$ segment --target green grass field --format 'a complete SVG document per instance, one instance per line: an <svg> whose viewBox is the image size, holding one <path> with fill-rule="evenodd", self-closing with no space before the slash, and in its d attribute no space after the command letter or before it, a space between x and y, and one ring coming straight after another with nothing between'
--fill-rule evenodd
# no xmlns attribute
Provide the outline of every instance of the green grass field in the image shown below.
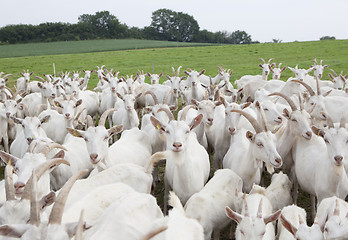
<svg viewBox="0 0 348 240"><path fill-rule="evenodd" d="M47 55L48 50L46 43L0 46L0 57L5 46L18 52L20 48L24 53L30 51L26 48L31 48L31 53L36 48L39 56L5 57L0 58L0 72L11 73L15 76L10 80L9 85L13 84L23 69L28 69L34 72L34 76L40 76L44 73L53 73L53 62L58 72L88 69L96 69L96 66L106 65L107 69L117 69L121 75L135 75L138 70L152 72L152 65L155 73L171 74L171 67L183 66L183 69L190 68L198 70L206 69L206 74L214 76L217 74L217 66L234 70L232 81L238 79L245 74L260 74L261 70L258 66L260 57L265 59L274 58L274 62L293 67L298 64L300 68L307 68L312 64L314 58L324 60L324 64L328 64L337 72L343 71L348 74L348 40L341 40L285 43L270 43L246 45L228 45L184 47L169 47L160 42L152 48L129 50L108 51L111 49L103 48L103 52L82 53L87 49L78 46L89 42L89 45L96 45L96 50L99 45L107 44L108 40L93 41L67 42L65 47L56 43L51 43L62 47L62 52L71 52L66 54ZM122 40L116 40L124 43L125 48L131 49L140 48L141 42L130 40L126 43ZM287 69L283 74L282 80L294 75ZM96 74L92 74L91 88L96 85ZM328 68L324 73L324 78L327 79Z"/></svg>

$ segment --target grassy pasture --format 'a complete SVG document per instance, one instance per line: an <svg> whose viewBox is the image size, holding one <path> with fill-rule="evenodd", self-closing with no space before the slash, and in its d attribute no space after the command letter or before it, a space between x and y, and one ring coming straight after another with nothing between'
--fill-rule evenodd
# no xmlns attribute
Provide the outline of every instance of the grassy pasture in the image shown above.
<svg viewBox="0 0 348 240"><path fill-rule="evenodd" d="M253 75L262 73L258 65L261 61L257 59L261 57L265 59L274 58L274 62L293 67L298 64L300 68L307 68L312 64L314 58L324 60L324 64L328 64L337 72L343 71L346 75L348 71L348 40L334 40L332 41L298 42L288 43L270 43L247 45L224 45L168 48L163 46L161 41L155 46L159 48L128 50L108 51L105 49L101 52L77 53L74 46L79 44L83 45L85 41L77 42L67 42L66 52L69 48L71 53L67 54L47 55L42 52L40 56L4 57L0 59L0 72L11 73L15 76L10 80L9 85L14 84L20 73L24 68L34 72L34 76L42 76L43 73L53 73L53 69L52 64L55 63L56 68L56 72L61 72L86 69L87 70L96 69L96 66L106 65L107 69L115 69L120 71L120 75L135 75L138 70L152 72L152 67L155 73L162 73L171 75L171 67L183 66L183 69L190 68L198 70L206 69L206 74L214 76L217 74L217 66L221 66L228 69L233 69L234 73L231 79L233 81L244 75L249 74ZM0 57L1 57L2 47L22 48L26 47L31 48L30 44L0 46ZM90 88L95 87L97 78L96 74L92 74L92 78L90 82ZM290 70L286 70L282 76L282 80L294 75ZM36 48L40 51L41 47L47 51L46 43L37 44ZM95 45L104 44L106 40L100 40L98 41L88 41ZM324 79L328 79L327 73L330 71L327 68L324 73ZM133 49L141 45L137 43L133 45ZM133 40L129 40L129 49ZM161 80L166 80L163 76Z"/></svg>
<svg viewBox="0 0 348 240"><path fill-rule="evenodd" d="M217 74L217 66L235 70L231 80L234 81L247 74L253 75L260 74L261 70L258 66L260 57L265 59L274 58L274 62L293 67L297 65L301 68L307 68L313 63L313 59L324 60L324 64L327 64L338 73L343 70L346 75L348 71L348 40L282 43L271 43L248 45L229 45L197 46L181 47L164 45L160 42L148 48L131 40L127 41L128 47L122 48L127 50L118 50L111 48L103 48L99 46L107 43L103 40L98 41L89 41L90 52L85 53L86 46L80 47L87 42L67 42L65 46L52 43L51 48L44 44L31 44L0 46L0 72L11 73L15 76L10 79L8 85L13 86L21 71L28 69L34 72L34 76L40 76L44 73L49 74L53 73L52 63L56 65L56 72L61 72L85 69L89 70L96 69L96 66L106 65L107 69L115 69L120 71L120 75L135 75L138 70L151 72L154 67L154 73L161 73L171 75L171 67L183 66L183 69L190 68L198 70L206 69L206 74L214 76ZM299 206L306 208L309 217L309 195L301 191L298 200ZM163 184L159 184L155 190L155 195L160 206L164 203L162 197L164 189ZM97 75L93 73L89 85L90 90L97 85ZM281 77L285 80L294 75L290 70L286 70ZM23 53L17 57L10 57L11 51ZM221 239L228 239L228 232L226 228ZM54 55L50 55L53 50L57 51L59 45L62 49ZM328 79L327 74L329 70L325 68L324 79ZM4 47L10 47L3 54ZM166 80L162 76L162 81ZM266 180L269 180L269 175Z"/></svg>

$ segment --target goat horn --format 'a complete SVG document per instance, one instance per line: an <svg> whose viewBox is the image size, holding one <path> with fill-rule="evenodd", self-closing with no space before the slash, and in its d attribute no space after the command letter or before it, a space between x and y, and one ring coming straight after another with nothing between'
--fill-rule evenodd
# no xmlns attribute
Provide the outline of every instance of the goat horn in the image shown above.
<svg viewBox="0 0 348 240"><path fill-rule="evenodd" d="M155 92L148 90L150 91L146 91L144 95L144 96L148 94L150 94L152 97L156 106L157 104L158 106L159 102L157 96L153 93Z"/></svg>
<svg viewBox="0 0 348 240"><path fill-rule="evenodd" d="M301 95L298 95L299 99L300 108L301 112L304 108L304 104L302 100Z"/></svg>
<svg viewBox="0 0 348 240"><path fill-rule="evenodd" d="M320 60L320 65L322 65L323 61L324 60Z"/></svg>
<svg viewBox="0 0 348 240"><path fill-rule="evenodd" d="M256 107L259 109L263 123L264 123L264 128L266 132L270 130L268 129L267 125L267 122L265 114L263 109L258 101L256 103Z"/></svg>
<svg viewBox="0 0 348 240"><path fill-rule="evenodd" d="M38 76L35 77L35 78L40 80L41 82L45 82L45 81L42 77Z"/></svg>
<svg viewBox="0 0 348 240"><path fill-rule="evenodd" d="M338 77L337 73L332 69L328 69L331 71L332 71L335 77Z"/></svg>
<svg viewBox="0 0 348 240"><path fill-rule="evenodd" d="M345 128L346 122L346 115L342 117L340 123L340 128Z"/></svg>
<svg viewBox="0 0 348 240"><path fill-rule="evenodd" d="M287 101L290 106L292 110L292 111L296 111L297 109L297 108L294 102L287 96L279 92L275 92L275 93L270 94L267 96L275 96L275 95L279 96L283 98Z"/></svg>
<svg viewBox="0 0 348 240"><path fill-rule="evenodd" d="M334 124L331 117L327 115L326 117L329 129L330 128L334 128Z"/></svg>
<svg viewBox="0 0 348 240"><path fill-rule="evenodd" d="M84 224L83 220L84 210L81 210L80 216L76 230L75 239L76 240L83 240L83 234Z"/></svg>
<svg viewBox="0 0 348 240"><path fill-rule="evenodd" d="M8 77L12 77L14 75L12 74L7 74L5 75L1 78L6 79Z"/></svg>
<svg viewBox="0 0 348 240"><path fill-rule="evenodd" d="M316 75L315 77L317 89L317 95L321 95L320 88L319 79Z"/></svg>
<svg viewBox="0 0 348 240"><path fill-rule="evenodd" d="M272 58L269 59L267 64L271 64L269 63L274 59Z"/></svg>
<svg viewBox="0 0 348 240"><path fill-rule="evenodd" d="M111 109L106 110L101 116L99 120L98 126L104 126L106 121L107 116L112 112L119 110L115 108L111 108Z"/></svg>
<svg viewBox="0 0 348 240"><path fill-rule="evenodd" d="M64 185L60 191L52 208L49 218L49 224L59 224L60 226L62 219L62 215L64 211L65 204L69 193L75 181L84 175L88 172L88 168L79 172L70 178Z"/></svg>
<svg viewBox="0 0 348 240"><path fill-rule="evenodd" d="M163 226L159 227L155 229L154 229L147 234L141 239L143 240L149 240L154 237L158 234L168 229L168 226Z"/></svg>
<svg viewBox="0 0 348 240"><path fill-rule="evenodd" d="M82 108L80 109L79 110L79 111L74 119L74 120L78 120L81 115L86 109L87 108Z"/></svg>
<svg viewBox="0 0 348 240"><path fill-rule="evenodd" d="M94 122L91 116L89 115L87 115L87 121L88 127L95 127Z"/></svg>
<svg viewBox="0 0 348 240"><path fill-rule="evenodd" d="M38 227L40 224L40 216L39 205L37 197L38 190L37 189L38 182L38 178L36 174L35 175L35 170L33 170L31 178L31 182L32 182L30 191L32 192L30 196L30 224L34 225Z"/></svg>
<svg viewBox="0 0 348 240"><path fill-rule="evenodd" d="M266 64L265 60L263 58L259 58L259 60L263 61L264 64Z"/></svg>
<svg viewBox="0 0 348 240"><path fill-rule="evenodd" d="M177 77L179 77L180 71L182 67L183 66L179 66L177 70Z"/></svg>
<svg viewBox="0 0 348 240"><path fill-rule="evenodd" d="M169 122L173 120L175 120L173 115L172 112L168 109L164 108L160 108L157 112L157 113L163 111L166 113L169 119Z"/></svg>
<svg viewBox="0 0 348 240"><path fill-rule="evenodd" d="M69 151L67 149L60 144L53 142L51 143L50 143L46 145L41 149L40 149L39 153L41 153L45 156L47 156L47 155L52 149L57 148L61 149L65 151Z"/></svg>
<svg viewBox="0 0 348 240"><path fill-rule="evenodd" d="M4 88L8 90L12 95L13 98L15 95L13 91L11 91L13 90L5 86Z"/></svg>
<svg viewBox="0 0 348 240"><path fill-rule="evenodd" d="M171 93L174 95L174 92L172 90L168 90L165 95L163 99L163 104L168 104L168 98Z"/></svg>
<svg viewBox="0 0 348 240"><path fill-rule="evenodd" d="M262 218L262 207L263 199L262 197L259 203L257 214L258 219L259 218Z"/></svg>
<svg viewBox="0 0 348 240"><path fill-rule="evenodd" d="M191 108L194 109L195 109L195 106L193 105L189 105L185 106L182 112L180 119L180 121L185 121L186 119L186 118L188 112Z"/></svg>
<svg viewBox="0 0 348 240"><path fill-rule="evenodd" d="M335 203L336 201L336 204L333 215L338 216L339 216L340 212L338 199L336 199Z"/></svg>
<svg viewBox="0 0 348 240"><path fill-rule="evenodd" d="M296 82L301 84L307 89L311 96L315 96L316 95L313 89L307 84L301 81L297 80L291 80L292 82Z"/></svg>
<svg viewBox="0 0 348 240"><path fill-rule="evenodd" d="M318 63L316 59L314 59L313 61L317 66L318 64Z"/></svg>
<svg viewBox="0 0 348 240"><path fill-rule="evenodd" d="M244 206L244 215L245 217L249 217L249 212L247 202L245 198L243 198Z"/></svg>
<svg viewBox="0 0 348 240"><path fill-rule="evenodd" d="M173 66L172 68L172 75L174 78L175 74L175 70Z"/></svg>
<svg viewBox="0 0 348 240"><path fill-rule="evenodd" d="M15 200L15 196L13 180L13 168L11 164L7 164L5 168L5 187L6 197L6 201Z"/></svg>
<svg viewBox="0 0 348 240"><path fill-rule="evenodd" d="M236 112L242 115L250 122L254 129L255 129L256 133L259 133L263 131L262 127L260 125L254 117L248 113L242 111L240 110L234 109L229 112Z"/></svg>
<svg viewBox="0 0 348 240"><path fill-rule="evenodd" d="M63 163L69 166L70 166L70 163L65 160L61 158L56 158L58 159L53 159L46 162L42 164L38 167L35 170L35 174L38 180L39 180L44 173L48 170L53 168ZM32 187L33 182L32 181L32 175L27 182L23 191L21 199L28 199L28 201L31 197Z"/></svg>

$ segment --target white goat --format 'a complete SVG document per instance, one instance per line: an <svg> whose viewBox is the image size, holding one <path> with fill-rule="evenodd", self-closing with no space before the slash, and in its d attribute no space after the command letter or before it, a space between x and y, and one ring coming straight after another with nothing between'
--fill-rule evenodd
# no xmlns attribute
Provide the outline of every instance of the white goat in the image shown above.
<svg viewBox="0 0 348 240"><path fill-rule="evenodd" d="M166 200L168 199L168 191L170 186L178 196L183 204L195 193L201 190L208 179L210 166L208 153L203 146L198 143L196 136L192 132L193 129L199 125L202 120L203 116L199 115L194 119L190 125L188 125L183 121L171 121L167 124L161 122L152 116L151 120L154 126L165 132L166 137L167 151L156 153L161 157L166 159L165 178L165 200L164 211L167 210ZM193 170L196 174L191 174Z"/></svg>
<svg viewBox="0 0 348 240"><path fill-rule="evenodd" d="M306 219L306 213L304 209L299 207L295 205L291 205L283 208L281 213L280 220L278 223L278 232L279 240L324 240L323 234L317 222L314 222L312 226L307 226Z"/></svg>
<svg viewBox="0 0 348 240"><path fill-rule="evenodd" d="M279 210L272 214L272 206L268 199L264 196L260 194L250 194L245 197L243 204L241 215L228 207L226 207L226 213L228 217L235 221L238 225L235 234L236 240L247 239L251 239L255 240L259 239L266 240L270 240L275 239L275 230L272 222L276 220L282 212Z"/></svg>
<svg viewBox="0 0 348 240"><path fill-rule="evenodd" d="M253 183L259 184L261 177L260 169L265 161L267 169L270 173L274 172L273 167L279 168L282 164L282 160L275 147L275 137L271 132L266 129L264 130L258 122L248 113L238 110L231 110L231 112L237 112L244 116L252 125L256 132L255 134L244 129L237 131L232 137L230 147L223 160L223 168L229 168L236 172L243 180L243 191L248 192L251 190ZM241 163L240 159L244 159Z"/></svg>
<svg viewBox="0 0 348 240"><path fill-rule="evenodd" d="M94 226L85 232L83 239L87 240L92 239L110 239L116 236L120 239L142 239L147 233L150 228L152 223L157 220L164 218L161 210L157 205L155 197L149 194L133 192L123 196L109 206L104 213L94 225Z"/></svg>
<svg viewBox="0 0 348 240"><path fill-rule="evenodd" d="M270 201L274 210L280 210L284 207L292 204L293 200L291 194L292 184L287 175L280 171L279 173L272 174L271 183L266 189L255 184L250 192L251 193L257 193L265 195Z"/></svg>
<svg viewBox="0 0 348 240"><path fill-rule="evenodd" d="M227 206L236 211L241 207L237 205L239 202L237 198L242 191L242 187L243 183L241 178L230 169L220 169L215 172L213 178L211 178L202 190L190 197L185 206L185 216L196 219L203 226L205 238L207 240L211 239L212 233L214 230L214 239L219 239L220 230L224 228L230 221L225 213L225 207Z"/></svg>
<svg viewBox="0 0 348 240"><path fill-rule="evenodd" d="M155 221L149 232L143 239L164 240L173 240L177 239L186 240L203 240L204 238L203 229L196 219L193 219L188 216L185 213L184 209L179 199L174 192L170 192L169 205L173 207L169 212L167 216L162 219Z"/></svg>
<svg viewBox="0 0 348 240"><path fill-rule="evenodd" d="M348 229L347 231L348 223L348 203L341 199L335 196L323 199L318 206L316 218L317 222L324 234L325 239L346 239L348 236Z"/></svg>
<svg viewBox="0 0 348 240"><path fill-rule="evenodd" d="M112 135L121 131L122 126L117 126L113 127L108 130L104 127L106 118L114 109L110 109L103 113L100 119L97 127L94 127L93 123L89 124L90 127L85 131L72 129L68 128L68 131L74 136L79 137L84 139L86 143L91 162L95 165L100 167L103 169L121 163L134 163L143 166L147 166L150 160L151 154L151 146L147 134L136 128L124 131L120 139L109 147L108 142L109 139ZM137 148L137 152L133 150ZM99 171L98 167L95 171Z"/></svg>

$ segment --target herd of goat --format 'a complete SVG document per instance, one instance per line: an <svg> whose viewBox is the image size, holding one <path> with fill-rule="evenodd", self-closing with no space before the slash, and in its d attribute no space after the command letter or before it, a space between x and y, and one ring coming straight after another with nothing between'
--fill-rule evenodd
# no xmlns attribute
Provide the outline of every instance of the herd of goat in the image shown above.
<svg viewBox="0 0 348 240"><path fill-rule="evenodd" d="M287 239L348 239L348 203L344 200L348 194L348 146L348 130L346 123L348 108L348 92L347 77L331 69L326 81L323 72L328 66L314 59L314 64L307 69L285 67L260 58L262 75L246 75L235 81L235 87L230 80L233 71L219 67L215 77L205 75L205 69L199 72L189 68L181 73L181 65L178 69L172 68L172 76L139 72L133 76L120 76L118 71L108 70L103 66L91 71L76 72L37 76L35 81L30 79L33 73L28 70L21 73L14 90L5 85L11 74L0 73L0 157L5 164L4 179L0 183L0 232L2 239L97 239L182 240L219 239L221 230L234 221L238 226L231 228L231 237L237 239ZM309 217L303 208L297 205L297 197L299 188L311 196L311 212ZM164 182L163 206L159 206L153 190L160 181ZM87 86L92 73L97 74L99 81L95 89L88 91ZM296 76L281 80L281 74L288 68ZM164 178L160 173L158 166L159 161L165 161ZM265 186L263 177L272 174L270 185ZM311 219L312 225L308 226L307 219ZM162 76L167 80L159 83Z"/></svg>

